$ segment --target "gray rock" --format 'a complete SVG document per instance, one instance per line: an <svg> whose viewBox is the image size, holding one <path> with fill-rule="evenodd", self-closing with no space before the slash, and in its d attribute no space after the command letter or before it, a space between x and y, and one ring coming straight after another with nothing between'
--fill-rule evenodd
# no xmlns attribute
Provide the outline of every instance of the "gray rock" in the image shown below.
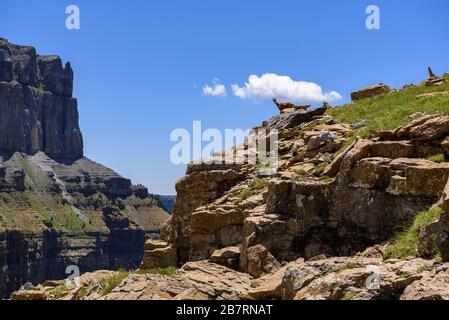
<svg viewBox="0 0 449 320"><path fill-rule="evenodd" d="M360 120L355 122L351 125L351 127L352 129L357 130L363 128L367 126L369 122L368 120Z"/></svg>
<svg viewBox="0 0 449 320"><path fill-rule="evenodd" d="M320 147L324 145L328 142L333 141L335 140L336 136L333 132L324 131L317 135L310 138L308 143L307 150L307 151L311 151L319 149Z"/></svg>
<svg viewBox="0 0 449 320"><path fill-rule="evenodd" d="M290 113L278 115L263 123L261 127L270 130L282 130L292 128L311 121L314 117L323 115L326 112L327 108L316 108L316 109L305 111L307 110L302 110Z"/></svg>
<svg viewBox="0 0 449 320"><path fill-rule="evenodd" d="M11 58L9 51L5 48L2 48L0 44L0 81L11 81L14 79L13 66Z"/></svg>

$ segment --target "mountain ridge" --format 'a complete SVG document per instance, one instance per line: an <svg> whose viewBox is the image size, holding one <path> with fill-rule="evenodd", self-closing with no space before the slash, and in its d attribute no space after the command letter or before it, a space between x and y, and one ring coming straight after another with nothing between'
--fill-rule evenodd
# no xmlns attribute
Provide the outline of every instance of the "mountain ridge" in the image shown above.
<svg viewBox="0 0 449 320"><path fill-rule="evenodd" d="M147 237L157 237L162 224L169 216L149 194L147 188L137 185L108 168L85 157L83 150L83 137L79 127L77 101L73 96L73 71L69 62L64 65L58 56L39 56L33 47L16 45L0 38L0 297L4 298L27 282L37 283L47 280L63 279L67 276L66 267L74 265L83 273L100 269L136 268L143 257L143 245Z"/></svg>

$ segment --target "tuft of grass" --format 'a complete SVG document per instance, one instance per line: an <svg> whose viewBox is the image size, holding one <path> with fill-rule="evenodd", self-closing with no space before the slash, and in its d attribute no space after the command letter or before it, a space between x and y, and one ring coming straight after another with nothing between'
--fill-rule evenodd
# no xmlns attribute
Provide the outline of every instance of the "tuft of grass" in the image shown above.
<svg viewBox="0 0 449 320"><path fill-rule="evenodd" d="M329 164L329 162L325 161L323 162L322 162L317 165L316 164L315 170L317 173L322 174L326 168Z"/></svg>
<svg viewBox="0 0 449 320"><path fill-rule="evenodd" d="M63 208L65 221L64 220L64 225L68 230L73 231L87 231L95 229L95 228L88 223L82 220L73 209L70 205L66 204Z"/></svg>
<svg viewBox="0 0 449 320"><path fill-rule="evenodd" d="M341 301L350 301L354 299L354 297L358 294L354 292L347 292L341 299Z"/></svg>
<svg viewBox="0 0 449 320"><path fill-rule="evenodd" d="M25 194L27 198L33 211L34 211L40 215L43 219L51 223L52 226L57 230L63 230L63 228L61 224L57 221L54 218L39 199L30 191L26 189Z"/></svg>
<svg viewBox="0 0 449 320"><path fill-rule="evenodd" d="M357 140L358 136L358 130L356 133L351 136L345 141L344 142L340 148L335 154L335 156L337 156L344 152Z"/></svg>
<svg viewBox="0 0 449 320"><path fill-rule="evenodd" d="M310 176L310 173L307 171L303 169L296 169L293 171L296 175L301 176Z"/></svg>
<svg viewBox="0 0 449 320"><path fill-rule="evenodd" d="M110 293L117 287L129 276L133 274L156 274L168 276L174 276L178 270L176 267L169 267L167 268L158 268L142 270L132 271L128 271L123 269L119 269L116 274L111 277L103 279L100 283L102 289L99 295L104 296Z"/></svg>
<svg viewBox="0 0 449 320"><path fill-rule="evenodd" d="M27 160L22 154L18 154L18 158L20 163L22 167L25 172L26 176L29 177L29 178L33 184L33 185L37 186L38 184L37 179L31 166Z"/></svg>
<svg viewBox="0 0 449 320"><path fill-rule="evenodd" d="M239 199L235 202L239 203L249 198L254 195L258 192L264 189L268 186L269 182L268 180L264 179L255 179L250 182L248 188L239 193L237 197Z"/></svg>
<svg viewBox="0 0 449 320"><path fill-rule="evenodd" d="M143 274L156 274L160 275L171 276L175 275L178 270L178 268L171 266L172 267L164 268L160 268L146 269L140 270L136 273Z"/></svg>
<svg viewBox="0 0 449 320"><path fill-rule="evenodd" d="M62 298L71 290L66 286L65 282L64 284L60 285L49 290L48 292L52 297L53 299L57 300Z"/></svg>
<svg viewBox="0 0 449 320"><path fill-rule="evenodd" d="M132 273L123 269L119 269L117 273L114 275L108 278L106 278L100 281L100 286L101 284L102 289L100 293L101 296L104 296L110 293L123 282L123 280L127 278L127 277Z"/></svg>
<svg viewBox="0 0 449 320"><path fill-rule="evenodd" d="M418 241L420 230L425 227L439 220L443 211L439 208L436 207L429 210L422 212L416 216L413 225L403 232L398 235L392 245L386 248L385 253L385 257L387 258L405 259L411 256L416 256L416 246Z"/></svg>
<svg viewBox="0 0 449 320"><path fill-rule="evenodd" d="M80 288L76 295L76 299L78 300L82 300L87 296L89 292L88 287L83 287L81 288Z"/></svg>
<svg viewBox="0 0 449 320"><path fill-rule="evenodd" d="M432 161L438 163L442 163L446 161L445 156L443 153L439 153L441 154L438 154L428 157L427 160Z"/></svg>

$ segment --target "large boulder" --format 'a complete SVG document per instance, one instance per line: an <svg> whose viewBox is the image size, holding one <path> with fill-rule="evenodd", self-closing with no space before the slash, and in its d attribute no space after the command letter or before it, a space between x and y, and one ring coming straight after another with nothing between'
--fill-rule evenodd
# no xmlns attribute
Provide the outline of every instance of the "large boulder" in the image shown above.
<svg viewBox="0 0 449 320"><path fill-rule="evenodd" d="M402 300L449 300L449 265L444 264L431 271L426 272L422 278L416 281L415 281L406 288L400 298Z"/></svg>
<svg viewBox="0 0 449 320"><path fill-rule="evenodd" d="M381 83L381 84L374 85L369 87L363 88L352 93L351 94L352 101L357 101L365 99L384 94L388 93L392 90L391 89L390 87L386 85Z"/></svg>
<svg viewBox="0 0 449 320"><path fill-rule="evenodd" d="M326 112L327 108L316 108L308 111L304 110L297 111L295 112L278 115L263 123L261 127L255 129L277 130L279 131L289 129L311 121L315 117L323 115Z"/></svg>
<svg viewBox="0 0 449 320"><path fill-rule="evenodd" d="M247 249L246 256L246 262L245 271L253 277L258 278L265 275L274 273L281 268L280 264L272 254L262 245L257 245Z"/></svg>
<svg viewBox="0 0 449 320"><path fill-rule="evenodd" d="M388 140L415 140L421 142L434 140L442 138L449 134L449 116L445 115L440 115L425 115L418 118L405 125L394 130L379 132L378 135L381 139Z"/></svg>
<svg viewBox="0 0 449 320"><path fill-rule="evenodd" d="M176 249L171 245L166 242L158 240L148 240L145 244L145 248L143 260L140 269L145 270L157 268L163 268L172 267L177 265L177 258Z"/></svg>
<svg viewBox="0 0 449 320"><path fill-rule="evenodd" d="M228 247L223 249L217 250L213 253L209 259L210 262L225 266L232 269L237 270L239 269L240 253L240 248L238 247Z"/></svg>
<svg viewBox="0 0 449 320"><path fill-rule="evenodd" d="M434 267L435 262L426 260L418 259L403 261L392 260L384 261L380 258L352 257L341 257L314 261L293 263L285 269L281 289L283 299L308 300L390 300L400 299L404 291L409 286L426 275L426 270Z"/></svg>
<svg viewBox="0 0 449 320"><path fill-rule="evenodd" d="M252 283L252 279L249 275L237 272L222 266L204 261L199 262L191 262L185 265L173 276L134 274L129 276L109 294L100 298L103 300L167 300L171 299L176 300L233 300L244 299L248 297L247 293L251 287Z"/></svg>

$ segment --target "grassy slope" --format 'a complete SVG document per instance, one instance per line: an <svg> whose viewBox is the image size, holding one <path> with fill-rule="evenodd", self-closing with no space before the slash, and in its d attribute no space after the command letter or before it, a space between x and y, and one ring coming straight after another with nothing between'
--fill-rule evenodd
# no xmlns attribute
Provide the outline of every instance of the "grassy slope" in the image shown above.
<svg viewBox="0 0 449 320"><path fill-rule="evenodd" d="M412 226L397 236L394 241L392 245L388 246L385 252L385 256L388 258L406 259L409 257L416 255L416 245L418 241L420 230L425 227L437 221L440 217L442 213L442 210L438 208L433 208L429 210L422 212L416 216L415 220Z"/></svg>
<svg viewBox="0 0 449 320"><path fill-rule="evenodd" d="M329 114L343 123L353 123L359 120L368 120L369 122L366 128L361 129L358 133L359 136L364 137L368 135L372 131L378 131L394 129L401 125L407 124L410 120L410 116L418 112L430 114L441 113L449 114L449 95L418 99L416 98L419 94L434 92L449 91L449 81L442 85L434 87L427 87L419 85L400 90L386 95L380 96L337 107L328 111Z"/></svg>
<svg viewBox="0 0 449 320"><path fill-rule="evenodd" d="M88 231L98 230L99 228L83 221L79 217L69 205L64 205L60 196L46 191L49 177L35 167L20 153L15 153L11 161L15 161L25 171L26 175L25 183L28 189L24 192L0 193L0 229L15 229L30 232L38 232L44 230L50 223L57 231L83 232Z"/></svg>

